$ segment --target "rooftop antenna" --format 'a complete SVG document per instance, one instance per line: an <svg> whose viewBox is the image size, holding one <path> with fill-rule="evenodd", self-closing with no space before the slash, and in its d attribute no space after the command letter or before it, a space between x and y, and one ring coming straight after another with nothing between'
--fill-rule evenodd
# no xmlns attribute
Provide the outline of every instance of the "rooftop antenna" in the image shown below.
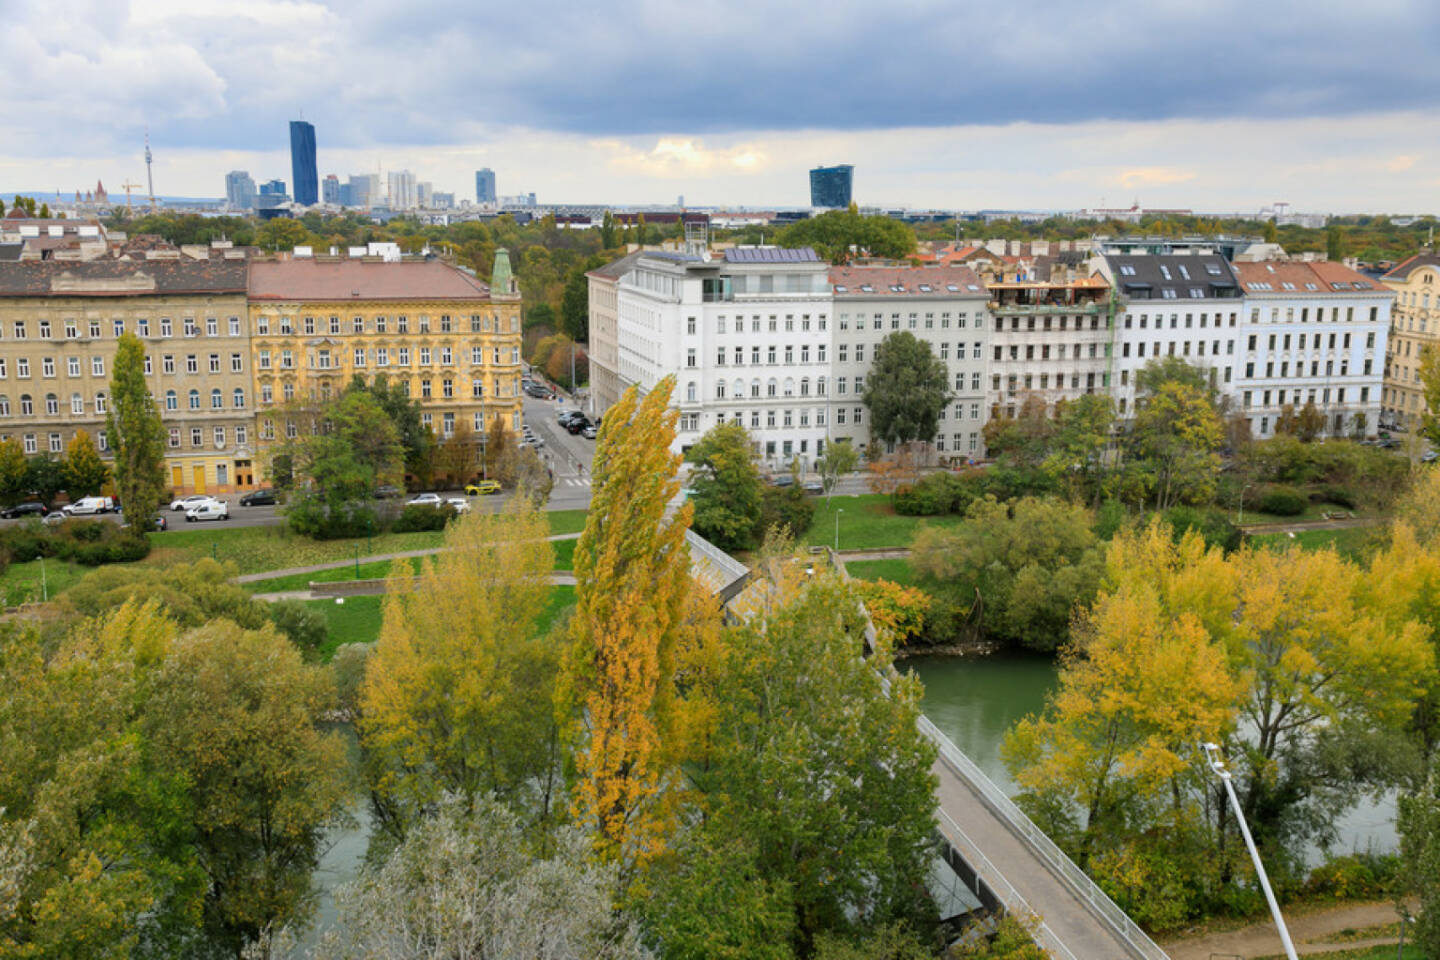
<svg viewBox="0 0 1440 960"><path fill-rule="evenodd" d="M152 161L152 154L148 139L148 124L145 130L145 149L144 153L147 170L147 180L149 195L150 208L153 213L157 205L156 204L153 186ZM128 191L127 193L127 207L128 205Z"/></svg>

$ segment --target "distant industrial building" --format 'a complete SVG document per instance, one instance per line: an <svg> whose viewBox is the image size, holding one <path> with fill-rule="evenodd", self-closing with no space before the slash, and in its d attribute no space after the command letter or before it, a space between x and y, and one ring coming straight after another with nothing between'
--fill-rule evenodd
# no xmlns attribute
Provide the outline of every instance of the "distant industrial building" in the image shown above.
<svg viewBox="0 0 1440 960"><path fill-rule="evenodd" d="M476 199L478 204L493 204L497 203L496 180L495 173L489 168L484 168L476 172Z"/></svg>
<svg viewBox="0 0 1440 960"><path fill-rule="evenodd" d="M313 125L304 121L290 121L290 133L293 183L295 201L307 206L316 204L319 200L315 132Z"/></svg>
<svg viewBox="0 0 1440 960"><path fill-rule="evenodd" d="M821 208L846 208L852 203L853 165L843 164L830 167L818 167L810 170L811 206Z"/></svg>
<svg viewBox="0 0 1440 960"><path fill-rule="evenodd" d="M225 176L227 205L233 210L248 211L255 207L257 190L256 184L247 171L231 171Z"/></svg>

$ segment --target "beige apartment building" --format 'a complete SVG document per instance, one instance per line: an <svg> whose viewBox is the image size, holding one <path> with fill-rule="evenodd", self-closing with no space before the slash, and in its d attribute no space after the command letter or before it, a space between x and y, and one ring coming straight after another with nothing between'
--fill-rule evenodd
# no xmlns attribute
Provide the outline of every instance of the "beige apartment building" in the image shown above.
<svg viewBox="0 0 1440 960"><path fill-rule="evenodd" d="M1382 276L1381 281L1395 293L1387 350L1380 422L1382 427L1412 434L1419 426L1427 408L1420 376L1422 353L1426 346L1440 346L1440 257L1432 251L1423 251L1406 260Z"/></svg>
<svg viewBox="0 0 1440 960"><path fill-rule="evenodd" d="M77 429L85 429L108 456L105 417L118 338L126 331L138 335L146 346L146 373L167 433L167 470L176 494L233 492L253 487L256 477L253 448L253 396L246 303L246 263L242 260L100 260L0 262L0 439L17 438L28 455L61 455Z"/></svg>
<svg viewBox="0 0 1440 960"><path fill-rule="evenodd" d="M589 314L588 323L590 374L590 392L592 412L601 414L615 403L628 385L620 376L618 329L618 292L621 279L634 268L645 252L638 251L587 273Z"/></svg>
<svg viewBox="0 0 1440 960"><path fill-rule="evenodd" d="M248 298L252 331L251 350L261 443L301 431L293 408L322 402L341 392L356 374L370 379L383 375L420 402L422 422L442 439L453 436L461 424L480 434L498 414L512 430L521 428L521 300L509 267L508 255L502 248L489 286L465 271L438 260L382 261L378 258L299 258L251 263Z"/></svg>

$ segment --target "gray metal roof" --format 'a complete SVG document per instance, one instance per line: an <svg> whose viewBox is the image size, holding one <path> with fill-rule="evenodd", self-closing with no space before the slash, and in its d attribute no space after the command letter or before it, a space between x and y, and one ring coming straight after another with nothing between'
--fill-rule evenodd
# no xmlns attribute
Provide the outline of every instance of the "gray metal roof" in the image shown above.
<svg viewBox="0 0 1440 960"><path fill-rule="evenodd" d="M736 247L725 250L725 261L732 263L820 263L820 259L813 249L808 247L788 248L766 246L762 247Z"/></svg>
<svg viewBox="0 0 1440 960"><path fill-rule="evenodd" d="M1241 296L1240 285L1229 262L1220 254L1188 255L1129 255L1111 254L1104 257L1112 272L1115 286L1127 300L1182 300L1233 299Z"/></svg>

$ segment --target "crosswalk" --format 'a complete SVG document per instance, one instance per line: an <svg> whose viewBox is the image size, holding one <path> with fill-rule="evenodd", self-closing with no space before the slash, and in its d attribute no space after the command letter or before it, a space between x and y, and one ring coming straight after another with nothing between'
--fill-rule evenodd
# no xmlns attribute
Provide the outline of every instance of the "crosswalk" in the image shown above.
<svg viewBox="0 0 1440 960"><path fill-rule="evenodd" d="M587 477L583 478L575 477L563 477L555 479L554 486L584 487L592 487L592 480Z"/></svg>

